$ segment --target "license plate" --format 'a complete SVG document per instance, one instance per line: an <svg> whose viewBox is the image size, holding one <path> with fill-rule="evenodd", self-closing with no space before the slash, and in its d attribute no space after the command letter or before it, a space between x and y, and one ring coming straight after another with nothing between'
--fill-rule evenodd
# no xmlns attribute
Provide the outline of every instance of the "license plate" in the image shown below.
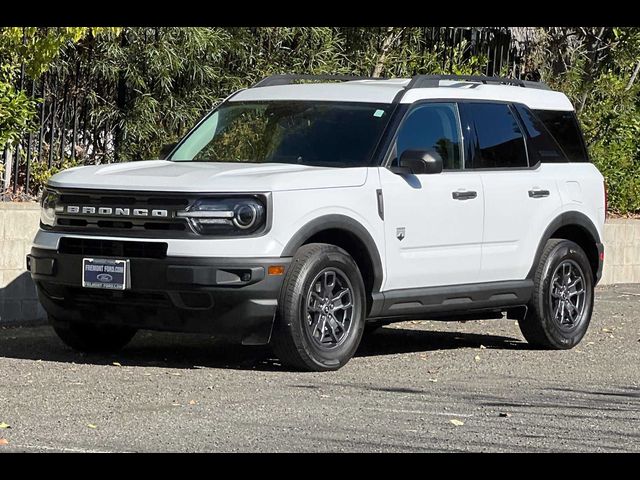
<svg viewBox="0 0 640 480"><path fill-rule="evenodd" d="M117 290L126 290L129 286L129 260L113 259L83 258L82 287Z"/></svg>

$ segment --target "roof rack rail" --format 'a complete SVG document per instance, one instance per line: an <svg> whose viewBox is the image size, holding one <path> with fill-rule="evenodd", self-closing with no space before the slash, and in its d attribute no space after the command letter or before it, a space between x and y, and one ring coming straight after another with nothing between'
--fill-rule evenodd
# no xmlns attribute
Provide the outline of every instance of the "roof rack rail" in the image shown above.
<svg viewBox="0 0 640 480"><path fill-rule="evenodd" d="M293 84L298 80L321 81L329 80L332 81L339 81L341 82L359 80L386 80L386 78L378 77L371 77L347 75L319 75L297 74L277 74L265 78L255 84L251 88L271 86L282 85L288 85Z"/></svg>
<svg viewBox="0 0 640 480"><path fill-rule="evenodd" d="M477 75L417 75L412 78L406 89L407 90L414 88L430 88L439 87L439 80L456 80L481 83L486 84L503 84L538 89L551 90L545 83L502 77L493 77Z"/></svg>

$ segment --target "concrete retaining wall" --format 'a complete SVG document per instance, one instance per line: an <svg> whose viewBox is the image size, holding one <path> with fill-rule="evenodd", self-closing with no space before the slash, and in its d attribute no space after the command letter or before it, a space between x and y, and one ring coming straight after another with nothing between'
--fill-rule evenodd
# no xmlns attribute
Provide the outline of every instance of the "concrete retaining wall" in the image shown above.
<svg viewBox="0 0 640 480"><path fill-rule="evenodd" d="M605 249L605 258L603 274L601 281L602 285L628 283L640 283L640 220L636 219L609 219L605 225L604 239Z"/></svg>
<svg viewBox="0 0 640 480"><path fill-rule="evenodd" d="M44 312L38 302L34 286L26 270L25 257L29 250L39 224L39 206L35 203L0 203L0 325L40 321L44 319ZM605 266L601 285L621 283L640 283L640 220L624 219L611 219L605 226Z"/></svg>
<svg viewBox="0 0 640 480"><path fill-rule="evenodd" d="M44 312L37 299L35 287L26 269L26 256L30 250L31 244L39 225L39 206L35 203L18 203L0 202L0 325L38 321L44 319Z"/></svg>

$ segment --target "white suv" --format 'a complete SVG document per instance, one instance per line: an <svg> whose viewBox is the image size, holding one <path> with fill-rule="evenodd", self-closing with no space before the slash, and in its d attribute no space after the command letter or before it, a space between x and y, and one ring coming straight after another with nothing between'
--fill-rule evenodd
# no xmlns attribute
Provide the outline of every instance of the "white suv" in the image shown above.
<svg viewBox="0 0 640 480"><path fill-rule="evenodd" d="M409 318L453 320L508 317L517 319L528 342L542 348L569 349L584 336L593 310L594 288L602 272L606 193L602 176L590 162L570 100L542 84L502 78L450 76L418 76L411 79L374 79L277 75L231 95L170 150L166 159L74 168L52 176L43 195L41 225L27 262L42 302L59 336L71 347L89 352L122 348L140 328L210 333L252 345L271 343L282 362L297 368L318 371L339 369L353 356L366 329Z"/></svg>

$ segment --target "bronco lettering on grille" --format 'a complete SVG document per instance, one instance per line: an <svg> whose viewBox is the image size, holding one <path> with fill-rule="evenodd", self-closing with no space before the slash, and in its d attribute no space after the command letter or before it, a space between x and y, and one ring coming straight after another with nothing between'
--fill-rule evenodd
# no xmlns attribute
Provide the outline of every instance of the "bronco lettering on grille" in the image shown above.
<svg viewBox="0 0 640 480"><path fill-rule="evenodd" d="M134 209L117 207L101 207L68 205L65 209L65 213L75 215L88 215L111 216L143 217L168 218L168 210L162 209L132 208Z"/></svg>

